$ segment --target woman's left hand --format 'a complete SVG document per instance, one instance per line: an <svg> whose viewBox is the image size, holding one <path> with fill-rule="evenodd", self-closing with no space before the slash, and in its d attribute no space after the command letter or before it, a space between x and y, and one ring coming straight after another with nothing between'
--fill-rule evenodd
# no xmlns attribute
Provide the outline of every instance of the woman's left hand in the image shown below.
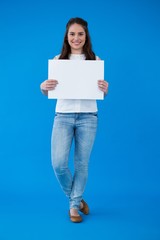
<svg viewBox="0 0 160 240"><path fill-rule="evenodd" d="M101 91L103 91L105 95L108 93L108 87L109 85L107 81L103 80L98 80L98 86Z"/></svg>

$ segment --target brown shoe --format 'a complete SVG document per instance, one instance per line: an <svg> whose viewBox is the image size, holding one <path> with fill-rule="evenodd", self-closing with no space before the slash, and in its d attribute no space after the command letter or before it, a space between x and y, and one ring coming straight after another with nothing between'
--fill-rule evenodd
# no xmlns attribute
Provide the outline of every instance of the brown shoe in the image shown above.
<svg viewBox="0 0 160 240"><path fill-rule="evenodd" d="M71 221L75 223L79 223L82 222L82 218L79 214L79 216L74 216L70 214L70 209L69 211L69 216Z"/></svg>
<svg viewBox="0 0 160 240"><path fill-rule="evenodd" d="M81 201L83 205L83 208L79 209L80 211L86 215L90 214L89 213L89 208L86 202L82 199L82 201Z"/></svg>

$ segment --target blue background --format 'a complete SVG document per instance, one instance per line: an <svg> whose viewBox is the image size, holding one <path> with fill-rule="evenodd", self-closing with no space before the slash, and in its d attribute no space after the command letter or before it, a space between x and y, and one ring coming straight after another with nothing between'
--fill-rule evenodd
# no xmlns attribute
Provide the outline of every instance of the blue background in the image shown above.
<svg viewBox="0 0 160 240"><path fill-rule="evenodd" d="M120 1L116 0L80 1L22 1L1 0L0 6L0 107L0 240L19 239L74 239L86 239L90 238L95 239L123 240L134 239L156 240L160 239L160 98L160 30L160 4L158 0L140 0ZM39 84L47 78L47 71L48 59L52 58L60 52L62 45L66 22L72 17L82 17L88 21L94 51L100 58L105 60L105 78L110 84L109 93L104 101L98 101L99 111L99 124L97 136L90 162L89 177L85 193L85 199L89 202L91 209L91 215L84 218L84 222L79 225L71 224L68 217L68 203L59 186L53 172L50 157L50 138L54 115L55 101L49 100L40 93ZM71 153L71 168L73 158Z"/></svg>

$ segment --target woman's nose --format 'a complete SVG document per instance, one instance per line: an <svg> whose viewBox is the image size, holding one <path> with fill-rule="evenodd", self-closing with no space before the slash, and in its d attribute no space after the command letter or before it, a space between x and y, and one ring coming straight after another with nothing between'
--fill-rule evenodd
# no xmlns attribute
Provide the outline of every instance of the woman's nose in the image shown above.
<svg viewBox="0 0 160 240"><path fill-rule="evenodd" d="M78 40L79 36L77 35L75 35L75 40Z"/></svg>

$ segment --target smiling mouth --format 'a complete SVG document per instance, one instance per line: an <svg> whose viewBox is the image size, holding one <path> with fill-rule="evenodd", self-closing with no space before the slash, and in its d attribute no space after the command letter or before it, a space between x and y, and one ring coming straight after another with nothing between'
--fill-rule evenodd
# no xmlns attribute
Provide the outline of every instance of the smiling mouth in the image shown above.
<svg viewBox="0 0 160 240"><path fill-rule="evenodd" d="M71 42L76 45L77 45L81 44L81 42Z"/></svg>

